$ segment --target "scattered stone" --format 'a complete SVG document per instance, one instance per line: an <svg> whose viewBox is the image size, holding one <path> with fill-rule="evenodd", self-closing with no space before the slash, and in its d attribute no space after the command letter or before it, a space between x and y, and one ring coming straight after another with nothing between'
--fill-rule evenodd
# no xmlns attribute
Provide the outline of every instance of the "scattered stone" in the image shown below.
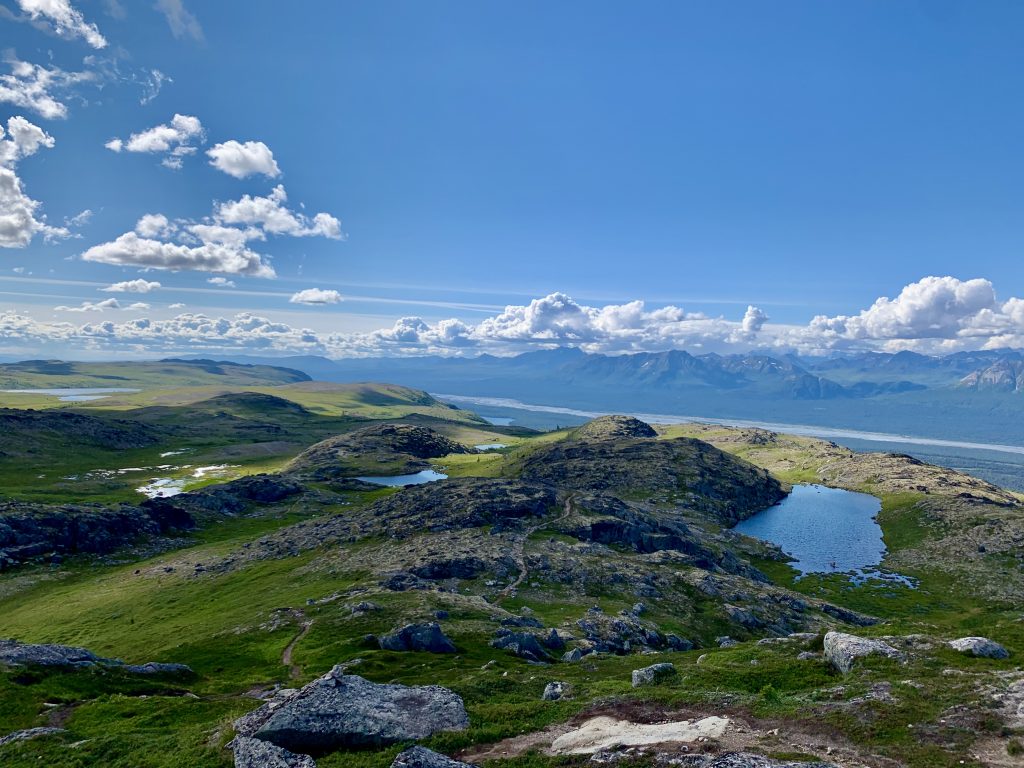
<svg viewBox="0 0 1024 768"><path fill-rule="evenodd" d="M238 735L231 743L234 757L235 768L316 768L316 764L312 757L302 754L296 754L263 740Z"/></svg>
<svg viewBox="0 0 1024 768"><path fill-rule="evenodd" d="M738 641L728 636L722 636L715 639L720 648L728 648L737 646L739 643Z"/></svg>
<svg viewBox="0 0 1024 768"><path fill-rule="evenodd" d="M149 662L139 665L125 665L120 667L120 669L134 674L147 675L173 674L180 675L190 675L194 674L193 670L187 665L176 663L166 663Z"/></svg>
<svg viewBox="0 0 1024 768"><path fill-rule="evenodd" d="M512 632L507 629L502 629L490 643L492 647L507 651L518 657L531 661L548 661L551 657L535 636L525 632Z"/></svg>
<svg viewBox="0 0 1024 768"><path fill-rule="evenodd" d="M839 671L845 674L850 672L856 660L871 655L881 655L891 658L898 659L902 656L895 648L879 640L873 640L835 631L829 631L824 638L824 657Z"/></svg>
<svg viewBox="0 0 1024 768"><path fill-rule="evenodd" d="M472 765L454 760L421 746L415 746L399 754L392 763L391 768L475 768Z"/></svg>
<svg viewBox="0 0 1024 768"><path fill-rule="evenodd" d="M438 732L463 730L468 728L469 720L461 697L448 689L438 686L408 686L393 684L376 684L354 675L346 675L339 665L330 672L297 691L283 693L235 722L236 731L243 736L253 736L293 751L316 753L350 747L377 747L397 742L424 739Z"/></svg>
<svg viewBox="0 0 1024 768"><path fill-rule="evenodd" d="M1010 657L1007 649L998 643L983 637L973 636L957 639L949 642L948 645L955 650L975 657L995 659L1004 659Z"/></svg>
<svg viewBox="0 0 1024 768"><path fill-rule="evenodd" d="M36 727L11 733L0 738L0 747L13 742L29 740L45 736L67 733L66 729L54 727Z"/></svg>
<svg viewBox="0 0 1024 768"><path fill-rule="evenodd" d="M579 661L584 657L582 652L579 648L575 648L565 653L562 657L562 661L568 663L574 663Z"/></svg>
<svg viewBox="0 0 1024 768"><path fill-rule="evenodd" d="M811 660L815 660L821 658L821 654L815 652L807 651L802 651L797 655L797 659L802 661Z"/></svg>
<svg viewBox="0 0 1024 768"><path fill-rule="evenodd" d="M659 683L671 677L676 674L676 669L673 663L664 662L653 665L632 671L632 686L635 687Z"/></svg>
<svg viewBox="0 0 1024 768"><path fill-rule="evenodd" d="M694 643L688 639L682 638L674 634L670 634L666 636L666 644L670 650L682 652L694 649Z"/></svg>
<svg viewBox="0 0 1024 768"><path fill-rule="evenodd" d="M394 651L421 651L433 653L457 653L456 647L444 633L436 622L426 624L414 624L406 625L396 632L379 638L380 649Z"/></svg>
<svg viewBox="0 0 1024 768"><path fill-rule="evenodd" d="M86 667L103 667L120 670L132 674L152 675L161 674L194 674L190 667L183 664L148 662L140 665L129 665L120 660L101 657L84 648L54 644L28 644L13 640L0 640L0 665L13 666L45 666L69 668Z"/></svg>
<svg viewBox="0 0 1024 768"><path fill-rule="evenodd" d="M542 695L542 700L549 701L556 701L566 697L569 689L569 683L561 681L554 681L547 684Z"/></svg>

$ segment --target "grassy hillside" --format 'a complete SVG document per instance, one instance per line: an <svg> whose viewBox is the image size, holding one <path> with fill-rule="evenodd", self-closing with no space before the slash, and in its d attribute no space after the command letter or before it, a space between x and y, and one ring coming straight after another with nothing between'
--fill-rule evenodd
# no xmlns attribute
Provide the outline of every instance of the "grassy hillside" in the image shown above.
<svg viewBox="0 0 1024 768"><path fill-rule="evenodd" d="M731 747L769 755L829 759L843 766L1012 766L1016 727L991 696L1018 683L1024 630L1019 619L1024 573L1013 561L1014 541L1024 535L1024 515L1016 497L972 478L893 456L855 454L823 441L697 425L660 429L656 438L578 429L533 436L481 425L463 411L441 421L423 394L386 388L331 393L298 386L303 401L258 393L115 413L149 429L170 429L180 419L215 439L276 426L300 443L324 425L347 433L340 475L314 482L297 498L254 504L180 541L176 550L116 562L71 559L59 568L29 566L0 575L0 634L30 642L67 642L132 662L164 661L190 664L196 676L145 680L95 671L0 670L0 733L50 723L67 728L67 734L0 747L4 766L228 766L233 719L257 706L260 692L307 682L341 662L372 681L447 685L465 698L470 730L428 739L427 746L495 768L587 766L587 758L551 757L527 747L544 743L540 730L599 712L646 722L725 713L741 725L729 735ZM722 485L726 478L751 505L777 482L817 482L874 493L884 502L880 521L889 550L885 565L918 580L915 588L878 580L856 585L839 576L800 578L774 550L723 529ZM454 441L508 442L500 452L438 455L428 462L460 479L399 491L351 484L363 460L387 458L381 432L348 411L378 413L415 408L417 398L427 411L395 416L410 426L430 426ZM509 625L542 635L555 628L574 647L604 632L643 631L677 635L697 644L694 650L612 648L573 663L535 663L489 645ZM797 658L820 649L822 631L833 626L898 643L905 661L870 658L844 678L817 657ZM384 651L365 637L437 617L458 654ZM981 633L1011 648L1010 660L971 659L945 647L943 639ZM317 765L387 768L399 749L393 748L322 755ZM647 688L632 689L629 671L663 660L676 664L677 676ZM679 451L694 452L693 438L713 444L714 463L686 464ZM541 692L552 679L571 684L571 699L542 702ZM757 642L794 629L811 633L801 640ZM865 613L881 620L874 626L850 625ZM313 413L318 404L339 410L330 416ZM739 644L720 648L717 639L726 634ZM617 764L640 767L651 763L627 758Z"/></svg>

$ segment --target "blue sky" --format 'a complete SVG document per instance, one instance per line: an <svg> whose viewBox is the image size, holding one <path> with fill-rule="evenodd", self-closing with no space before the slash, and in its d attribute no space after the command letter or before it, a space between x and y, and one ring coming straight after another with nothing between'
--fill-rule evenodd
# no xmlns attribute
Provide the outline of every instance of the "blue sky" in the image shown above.
<svg viewBox="0 0 1024 768"><path fill-rule="evenodd" d="M666 347L737 352L756 347L817 351L861 347L932 351L1024 345L1021 203L1024 55L1019 39L1024 7L1016 3L781 2L501 3L198 2L194 0L1 0L0 121L7 129L0 167L19 187L0 196L0 355L39 353L87 357L207 350L363 354L514 352L549 344L615 352Z"/></svg>

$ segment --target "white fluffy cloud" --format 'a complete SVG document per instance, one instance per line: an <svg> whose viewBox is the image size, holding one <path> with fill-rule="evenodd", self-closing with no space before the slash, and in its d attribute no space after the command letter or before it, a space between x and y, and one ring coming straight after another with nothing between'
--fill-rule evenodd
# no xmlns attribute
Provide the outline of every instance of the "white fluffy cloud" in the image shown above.
<svg viewBox="0 0 1024 768"><path fill-rule="evenodd" d="M207 279L207 283L215 286L227 288L235 288L236 284L232 281L220 276Z"/></svg>
<svg viewBox="0 0 1024 768"><path fill-rule="evenodd" d="M7 131L0 125L0 248L22 248L29 244L36 234L42 234L47 241L70 237L71 233L67 227L55 227L46 223L45 217L37 215L40 203L27 195L15 170L16 164L22 159L32 155L42 148L53 148L55 141L47 133L21 116L13 116L7 122Z"/></svg>
<svg viewBox="0 0 1024 768"><path fill-rule="evenodd" d="M46 67L25 62L9 55L5 60L11 69L11 73L0 75L0 103L5 103L35 112L45 119L61 119L67 117L67 108L58 95L83 82L93 82L98 80L96 73L88 71L80 72L67 72L56 67Z"/></svg>
<svg viewBox="0 0 1024 768"><path fill-rule="evenodd" d="M340 303L343 299L341 295L338 291L331 289L310 288L297 292L290 297L290 303L294 303L312 305L318 305L335 304Z"/></svg>
<svg viewBox="0 0 1024 768"><path fill-rule="evenodd" d="M787 339L802 347L836 348L862 345L881 345L888 349L949 350L984 347L1020 346L1024 336L1024 300L1015 297L1000 302L992 282L980 278L964 280L949 276L930 276L905 286L896 298L880 297L868 308L855 315L816 316L807 327L793 332Z"/></svg>
<svg viewBox="0 0 1024 768"><path fill-rule="evenodd" d="M216 204L212 215L202 221L180 220L172 222L161 214L147 214L140 219L133 232L125 233L113 241L94 246L81 255L83 260L116 265L171 270L188 270L260 277L274 277L275 273L267 259L250 248L249 242L266 240L268 234L297 237L316 236L338 239L343 237L340 221L326 212L311 217L286 208L287 195L283 187L278 185L267 197L244 196L239 200Z"/></svg>
<svg viewBox="0 0 1024 768"><path fill-rule="evenodd" d="M184 158L197 152L195 144L205 142L205 132L200 120L194 116L175 114L169 123L161 124L140 132L131 134L127 140L112 138L104 146L115 153L123 151L135 153L164 154L161 165L173 169L181 169Z"/></svg>
<svg viewBox="0 0 1024 768"><path fill-rule="evenodd" d="M154 281L148 281L142 278L115 283L99 290L104 292L123 293L149 293L162 287L160 282Z"/></svg>
<svg viewBox="0 0 1024 768"><path fill-rule="evenodd" d="M57 35L72 38L82 38L87 44L96 49L104 49L108 43L95 24L86 22L82 13L73 7L68 0L17 0L20 7L32 20L45 20Z"/></svg>
<svg viewBox="0 0 1024 768"><path fill-rule="evenodd" d="M344 239L340 220L326 213L317 213L312 219L286 207L287 193L282 185L277 185L267 197L244 195L238 200L220 204L215 211L214 218L223 223L233 225L250 225L272 234L280 234L298 237L309 236L320 236L332 239Z"/></svg>
<svg viewBox="0 0 1024 768"><path fill-rule="evenodd" d="M233 140L215 145L205 153L210 157L210 164L225 173L239 179L261 174L270 178L277 178L281 173L270 149L265 143L257 141L247 141L243 143Z"/></svg>

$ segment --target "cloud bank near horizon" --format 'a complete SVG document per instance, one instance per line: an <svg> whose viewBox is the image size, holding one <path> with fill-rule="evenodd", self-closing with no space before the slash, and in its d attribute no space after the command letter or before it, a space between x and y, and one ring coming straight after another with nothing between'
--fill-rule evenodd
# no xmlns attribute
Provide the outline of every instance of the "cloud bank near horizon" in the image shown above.
<svg viewBox="0 0 1024 768"><path fill-rule="evenodd" d="M19 312L0 313L0 349L4 352L62 350L91 354L120 351L154 354L191 352L325 355L332 358L415 355L510 355L532 350L566 347L608 354L678 350L697 352L741 353L756 349L813 354L857 350L947 352L1024 346L1024 298L999 299L991 282L980 278L965 280L948 277L928 277L906 286L895 298L882 297L854 315L817 316L804 326L773 324L763 310L751 304L741 318L712 317L673 306L650 309L640 300L598 307L581 304L565 293L556 292L522 305L508 305L503 311L471 324L455 317L432 322L416 316L400 317L392 326L368 332L320 332L278 321L257 312L242 312L229 317L213 317L199 313L183 313L161 320L134 316L124 321L103 319L79 324L68 321L38 320ZM323 308L341 295L329 290L309 289L293 296L288 303ZM53 309L62 312L124 312L114 300ZM118 284L118 289L137 290L143 281ZM332 310L341 321L345 314Z"/></svg>

